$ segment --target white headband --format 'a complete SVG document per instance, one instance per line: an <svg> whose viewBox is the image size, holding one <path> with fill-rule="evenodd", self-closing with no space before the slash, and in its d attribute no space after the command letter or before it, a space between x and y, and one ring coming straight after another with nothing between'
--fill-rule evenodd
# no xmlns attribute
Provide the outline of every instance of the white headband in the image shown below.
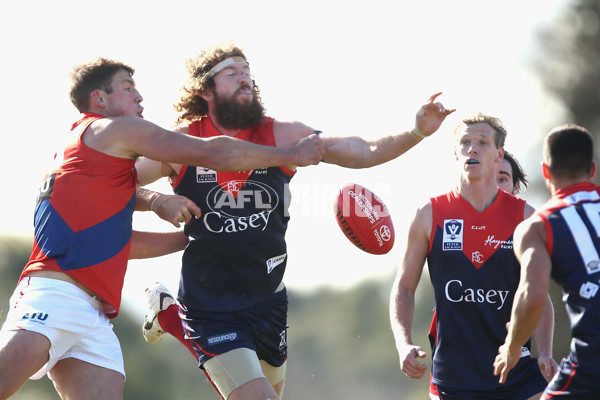
<svg viewBox="0 0 600 400"><path fill-rule="evenodd" d="M231 57L226 59L222 61L217 64L206 73L205 76L212 77L228 66L235 63L243 63L247 64L246 60L243 57L239 56L234 56L236 57Z"/></svg>

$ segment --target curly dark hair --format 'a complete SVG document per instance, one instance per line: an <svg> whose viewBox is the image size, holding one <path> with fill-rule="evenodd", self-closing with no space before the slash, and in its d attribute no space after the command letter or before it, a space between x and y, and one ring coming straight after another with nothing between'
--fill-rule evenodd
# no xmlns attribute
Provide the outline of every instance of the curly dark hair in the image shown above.
<svg viewBox="0 0 600 400"><path fill-rule="evenodd" d="M122 70L126 70L132 77L135 71L132 67L122 62L114 60L98 57L89 62L76 66L70 76L70 86L69 91L70 99L74 106L82 113L87 112L90 107L90 96L91 92L97 89L102 89L108 93L112 92L111 82L115 74Z"/></svg>
<svg viewBox="0 0 600 400"><path fill-rule="evenodd" d="M513 186L520 190L527 188L528 182L524 170L518 161L514 156L514 155L505 150L504 153L504 159L511 165L512 173Z"/></svg>
<svg viewBox="0 0 600 400"><path fill-rule="evenodd" d="M208 113L208 106L205 100L200 95L215 89L214 77L206 75L212 68L220 62L228 58L238 56L243 58L248 61L241 48L231 44L213 47L201 52L198 56L187 60L186 65L189 76L187 82L182 89L184 93L178 102L174 106L175 110L180 113L177 120L177 124L187 121L192 121L197 118L206 116ZM252 80L253 90L255 91L259 101L261 100L259 89L254 80Z"/></svg>

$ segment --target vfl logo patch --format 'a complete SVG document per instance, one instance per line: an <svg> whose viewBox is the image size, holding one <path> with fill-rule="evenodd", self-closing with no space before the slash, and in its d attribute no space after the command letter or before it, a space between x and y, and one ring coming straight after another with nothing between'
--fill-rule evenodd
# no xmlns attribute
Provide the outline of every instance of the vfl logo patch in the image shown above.
<svg viewBox="0 0 600 400"><path fill-rule="evenodd" d="M217 180L217 175L216 171L203 167L196 167L196 182L199 183L216 182Z"/></svg>
<svg viewBox="0 0 600 400"><path fill-rule="evenodd" d="M236 340L238 335L237 336L237 332L231 332L229 333L216 335L207 338L207 343L209 346L219 344L225 342L232 342Z"/></svg>
<svg viewBox="0 0 600 400"><path fill-rule="evenodd" d="M463 232L464 220L460 219L450 219L444 220L443 233L443 251L462 251L463 247Z"/></svg>

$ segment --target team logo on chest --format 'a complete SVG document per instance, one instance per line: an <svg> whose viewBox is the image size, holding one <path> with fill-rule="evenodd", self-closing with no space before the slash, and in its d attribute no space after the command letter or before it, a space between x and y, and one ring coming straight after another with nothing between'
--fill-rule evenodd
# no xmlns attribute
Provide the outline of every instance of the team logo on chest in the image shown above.
<svg viewBox="0 0 600 400"><path fill-rule="evenodd" d="M216 233L233 233L253 229L263 230L267 227L271 212L275 210L280 202L277 192L267 184L258 181L246 179L234 179L221 181L221 173L219 172L218 184L211 189L206 197L206 203L209 209L204 213L203 220L206 227L209 231Z"/></svg>
<svg viewBox="0 0 600 400"><path fill-rule="evenodd" d="M464 221L461 219L444 219L443 234L443 251L462 251L463 247L463 233Z"/></svg>
<svg viewBox="0 0 600 400"><path fill-rule="evenodd" d="M443 228L442 251L460 251L464 253L475 267L479 269L493 254L500 250L509 250L512 256L512 230L499 227L492 229L484 224L472 224L470 219L465 220L461 219L444 219Z"/></svg>

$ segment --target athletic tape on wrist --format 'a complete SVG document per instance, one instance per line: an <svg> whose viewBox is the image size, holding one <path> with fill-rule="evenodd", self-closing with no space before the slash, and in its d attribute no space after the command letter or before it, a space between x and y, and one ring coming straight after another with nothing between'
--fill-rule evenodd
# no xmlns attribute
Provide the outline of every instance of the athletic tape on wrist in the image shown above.
<svg viewBox="0 0 600 400"><path fill-rule="evenodd" d="M420 138L424 138L426 137L418 127L419 126L415 126L411 132L411 133Z"/></svg>

